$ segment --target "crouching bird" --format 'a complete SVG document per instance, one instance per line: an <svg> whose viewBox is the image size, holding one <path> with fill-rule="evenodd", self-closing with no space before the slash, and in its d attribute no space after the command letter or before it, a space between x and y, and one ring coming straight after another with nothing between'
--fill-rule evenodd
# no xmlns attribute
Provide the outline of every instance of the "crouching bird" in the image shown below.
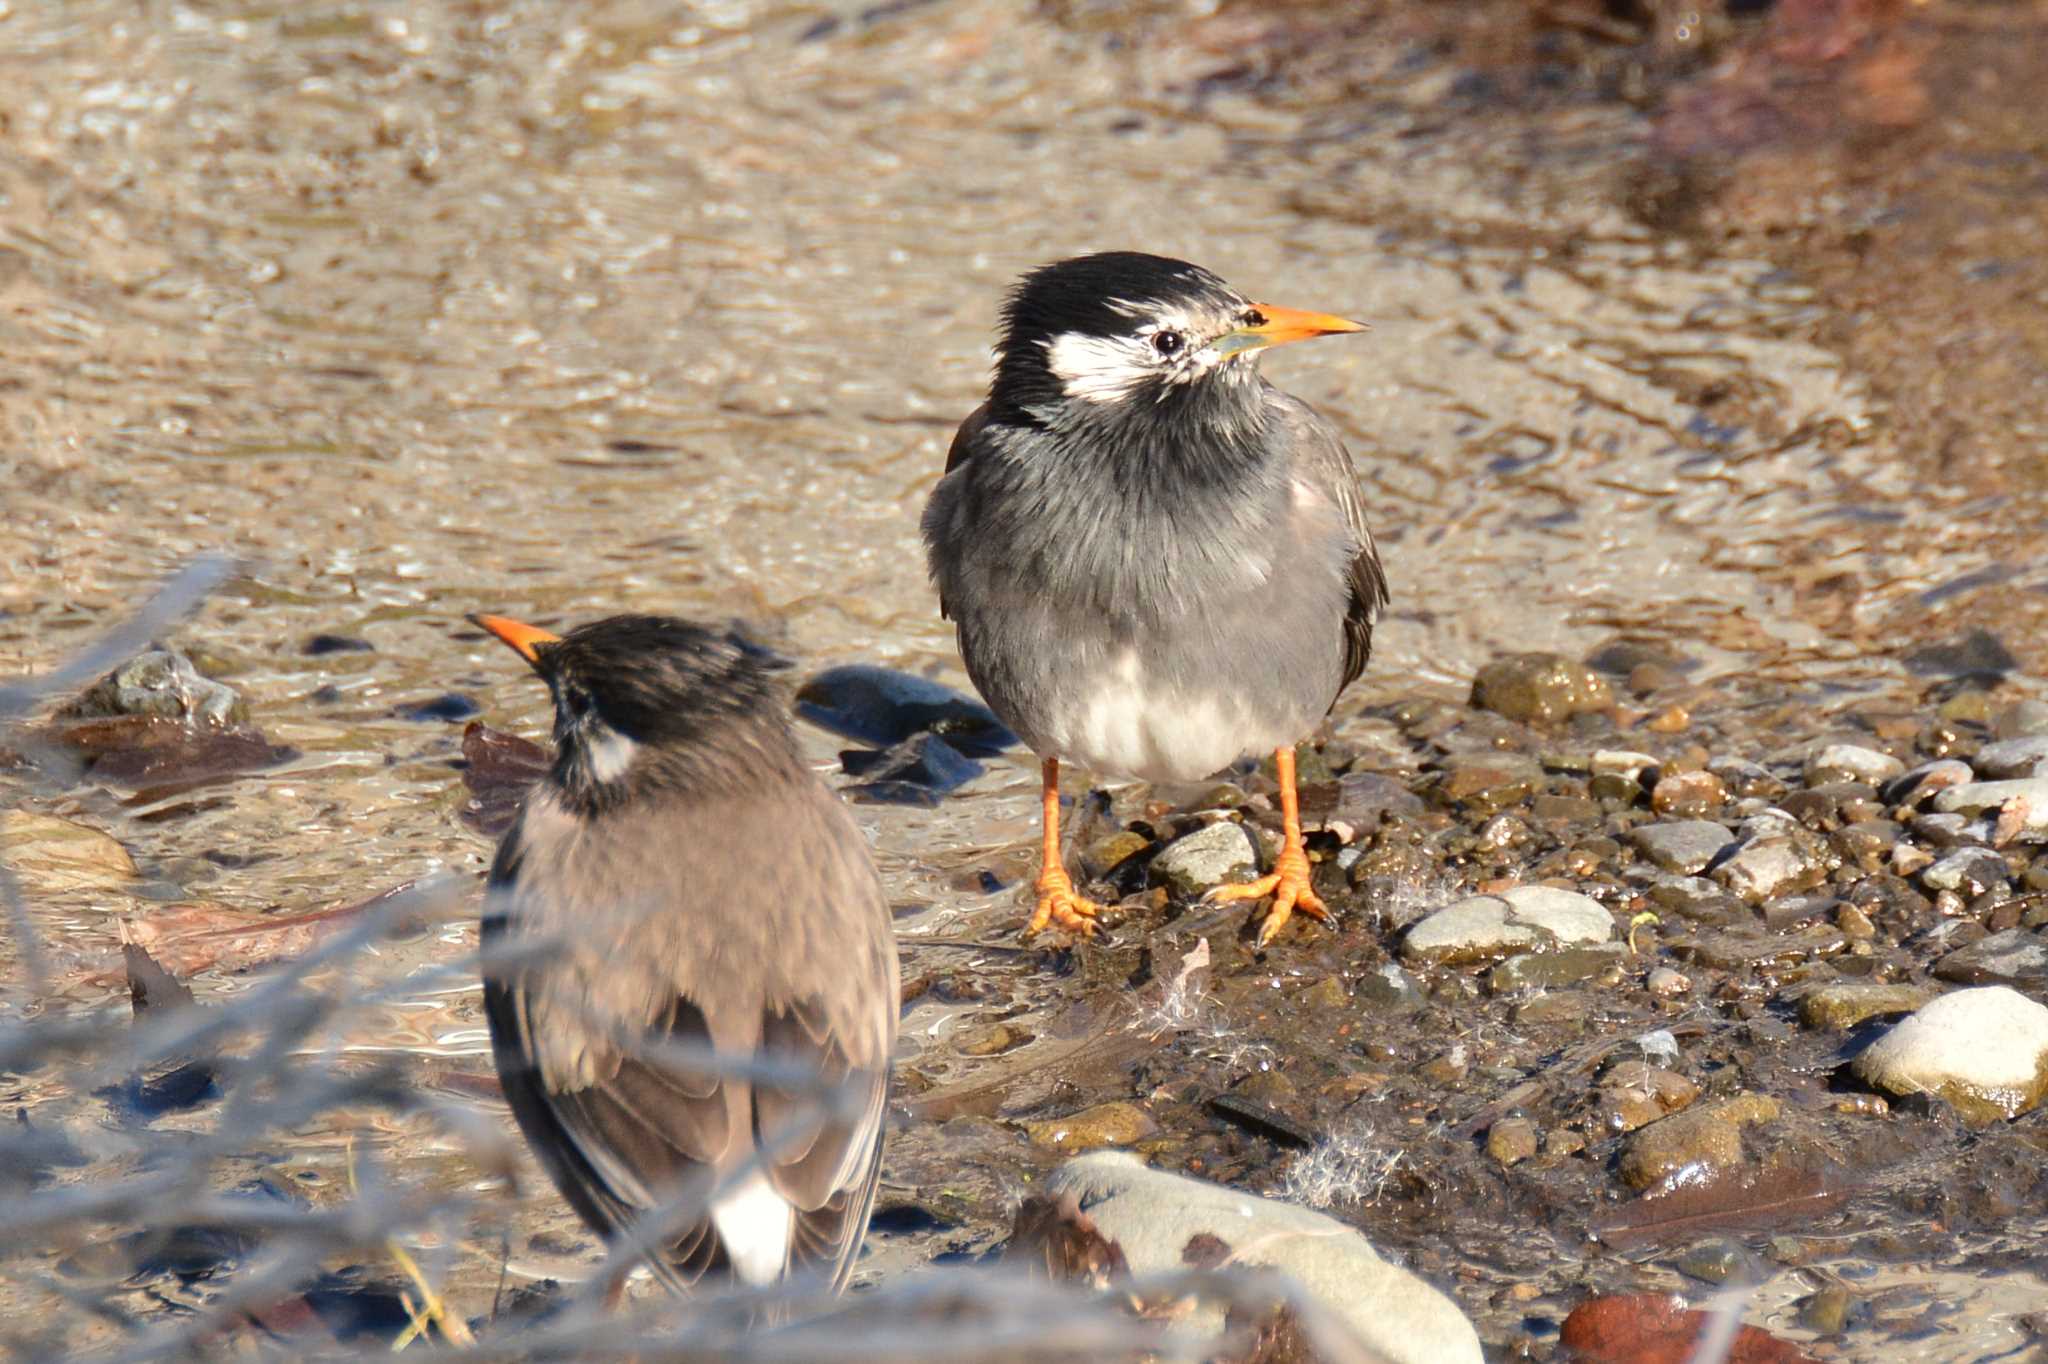
<svg viewBox="0 0 2048 1364"><path fill-rule="evenodd" d="M991 707L1042 759L1045 846L1030 934L1050 923L1088 935L1100 907L1077 894L1059 860L1058 767L1064 759L1106 773L1158 780L1197 780L1251 751L1275 752L1284 824L1284 847L1268 877L1211 893L1217 899L1273 898L1257 939L1266 944L1297 911L1329 918L1312 887L1298 816L1293 745L1309 734L1363 667L1388 590L1346 449L1327 420L1259 376L1256 359L1269 346L1363 327L1344 318L1251 302L1209 271L1183 261L1120 251L1060 261L1026 274L1006 302L988 400L961 425L921 523L931 573L969 674Z"/></svg>
<svg viewBox="0 0 2048 1364"><path fill-rule="evenodd" d="M884 1104L898 1012L897 964L889 912L866 842L845 809L800 760L772 674L780 662L740 636L666 618L630 615L596 621L559 636L500 616L469 617L519 653L552 690L554 764L529 794L490 871L482 933L486 1008L501 1085L522 1131L568 1202L602 1237L651 1236L650 1269L673 1289L720 1277L758 1286L806 1271L843 1288L868 1223L879 1172Z"/></svg>

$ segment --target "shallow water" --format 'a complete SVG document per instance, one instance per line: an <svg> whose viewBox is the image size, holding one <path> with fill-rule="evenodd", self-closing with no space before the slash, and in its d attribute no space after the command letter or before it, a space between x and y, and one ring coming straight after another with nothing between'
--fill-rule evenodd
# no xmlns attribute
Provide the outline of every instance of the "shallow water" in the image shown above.
<svg viewBox="0 0 2048 1364"><path fill-rule="evenodd" d="M1871 623L1998 559L2002 521L1958 531L1953 499L1919 494L1860 381L1810 336L1825 304L1765 260L1720 257L1650 233L1592 191L1628 123L1600 110L1518 137L1436 116L1450 73L1402 50L1317 98L1202 87L1203 32L1063 23L1007 5L293 5L86 3L0 7L0 74L10 89L0 156L1 668L46 669L194 552L226 549L249 564L176 638L249 696L257 724L301 758L209 792L227 801L120 808L119 792L35 788L33 805L111 827L142 864L148 897L303 910L361 897L439 869L481 870L489 846L459 825L458 725L396 719L393 707L461 692L495 725L538 736L547 698L503 652L460 622L479 608L555 623L627 608L760 619L811 666L860 660L961 677L925 581L915 522L957 420L979 401L996 302L1020 269L1078 250L1132 246L1201 260L1255 296L1369 319L1371 334L1273 355L1265 372L1333 417L1350 440L1396 596L1368 678L1341 709L1417 687L1456 690L1501 650L1582 649L1616 632L1672 644L1714 673L1746 671L1821 685L1881 686L1902 676ZM1034 829L1033 774L1014 762L935 812L862 807L907 934L1006 942L1019 906L975 889L982 868L1020 875ZM473 995L437 994L377 1013L351 1041L476 1069L485 1046ZM80 894L38 906L75 1004L112 997L77 972L110 954L114 915L147 912L143 899ZM906 1019L906 1055L945 1048L959 1011L926 1004ZM457 928L398 950L393 967L449 959L467 935ZM974 965L965 951L913 947L907 972ZM306 655L316 632L361 636L375 652ZM337 1161L339 1139L319 1139L304 1159Z"/></svg>

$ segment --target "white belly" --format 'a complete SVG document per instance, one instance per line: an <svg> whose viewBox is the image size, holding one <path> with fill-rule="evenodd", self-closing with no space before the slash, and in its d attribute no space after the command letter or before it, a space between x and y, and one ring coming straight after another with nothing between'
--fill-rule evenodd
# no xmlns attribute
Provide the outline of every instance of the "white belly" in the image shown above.
<svg viewBox="0 0 2048 1364"><path fill-rule="evenodd" d="M1247 752L1293 742L1298 736L1271 733L1273 721L1257 716L1243 701L1220 690L1147 685L1135 653L1125 652L1092 677L1069 679L1083 684L1043 736L1048 754L1107 774L1163 781L1192 781L1216 772Z"/></svg>

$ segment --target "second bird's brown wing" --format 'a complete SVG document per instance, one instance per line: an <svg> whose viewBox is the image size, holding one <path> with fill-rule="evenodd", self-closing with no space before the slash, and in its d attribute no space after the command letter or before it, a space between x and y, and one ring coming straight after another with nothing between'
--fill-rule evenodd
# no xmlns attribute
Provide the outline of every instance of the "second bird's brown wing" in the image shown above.
<svg viewBox="0 0 2048 1364"><path fill-rule="evenodd" d="M1343 627L1345 636L1345 672L1339 693L1361 674L1369 660L1373 627L1391 598L1384 570L1366 517L1353 462L1336 429L1307 404L1275 389L1272 395L1291 448L1294 471L1336 501L1357 544L1348 569L1350 596Z"/></svg>
<svg viewBox="0 0 2048 1364"><path fill-rule="evenodd" d="M897 1000L895 959L886 905L862 836L833 796L800 768L788 776L768 772L752 791L716 799L676 799L625 810L591 828L537 796L501 847L485 921L486 1005L508 1102L557 1184L585 1221L610 1238L686 1187L703 1186L761 1150L769 1183L796 1211L790 1262L845 1282L872 1204ZM642 1036L787 1061L856 1087L857 1112L820 1119L811 1094L703 1071L637 1042ZM731 1266L708 1216L674 1229L656 1271L678 1288ZM533 961L492 970L489 959L537 936L561 944Z"/></svg>

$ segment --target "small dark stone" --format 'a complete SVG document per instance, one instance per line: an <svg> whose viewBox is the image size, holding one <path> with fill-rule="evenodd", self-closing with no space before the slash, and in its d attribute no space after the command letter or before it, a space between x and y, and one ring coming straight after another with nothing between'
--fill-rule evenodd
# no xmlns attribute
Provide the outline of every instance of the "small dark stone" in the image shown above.
<svg viewBox="0 0 2048 1364"><path fill-rule="evenodd" d="M343 652L374 652L374 647L369 641L355 637L323 633L311 636L302 647L302 652L310 657Z"/></svg>
<svg viewBox="0 0 2048 1364"><path fill-rule="evenodd" d="M1947 643L1923 647L1905 656L1904 663L1909 671L1926 676L1966 676L2001 675L2017 669L2017 660L1996 636L1987 630L1978 627Z"/></svg>
<svg viewBox="0 0 2048 1364"><path fill-rule="evenodd" d="M845 665L824 671L807 681L796 695L797 715L831 733L886 748L920 733L940 734L956 752L977 758L993 756L1019 741L987 707L941 684L900 671L873 665Z"/></svg>
<svg viewBox="0 0 2048 1364"><path fill-rule="evenodd" d="M869 802L934 806L940 798L982 774L983 766L959 752L943 738L929 732L918 734L884 751L853 750L840 753L844 771L867 780L846 790L851 797Z"/></svg>
<svg viewBox="0 0 2048 1364"><path fill-rule="evenodd" d="M1697 662L1660 643L1616 638L1598 647L1586 657L1586 663L1597 671L1616 677L1627 677L1640 667L1652 666L1681 674L1694 670L1698 666Z"/></svg>
<svg viewBox="0 0 2048 1364"><path fill-rule="evenodd" d="M394 714L401 719L419 722L463 722L478 714L480 708L474 700L458 693L445 693L430 700L402 705L395 709Z"/></svg>
<svg viewBox="0 0 2048 1364"><path fill-rule="evenodd" d="M1272 1106L1234 1094L1221 1094L1212 1098L1207 1105L1212 1114L1255 1135L1264 1137L1280 1145L1297 1149L1311 1149L1317 1144L1315 1135Z"/></svg>
<svg viewBox="0 0 2048 1364"><path fill-rule="evenodd" d="M876 1208L869 1223L872 1230L883 1235L905 1235L938 1231L956 1225L956 1219L949 1218L920 1203L905 1203Z"/></svg>

